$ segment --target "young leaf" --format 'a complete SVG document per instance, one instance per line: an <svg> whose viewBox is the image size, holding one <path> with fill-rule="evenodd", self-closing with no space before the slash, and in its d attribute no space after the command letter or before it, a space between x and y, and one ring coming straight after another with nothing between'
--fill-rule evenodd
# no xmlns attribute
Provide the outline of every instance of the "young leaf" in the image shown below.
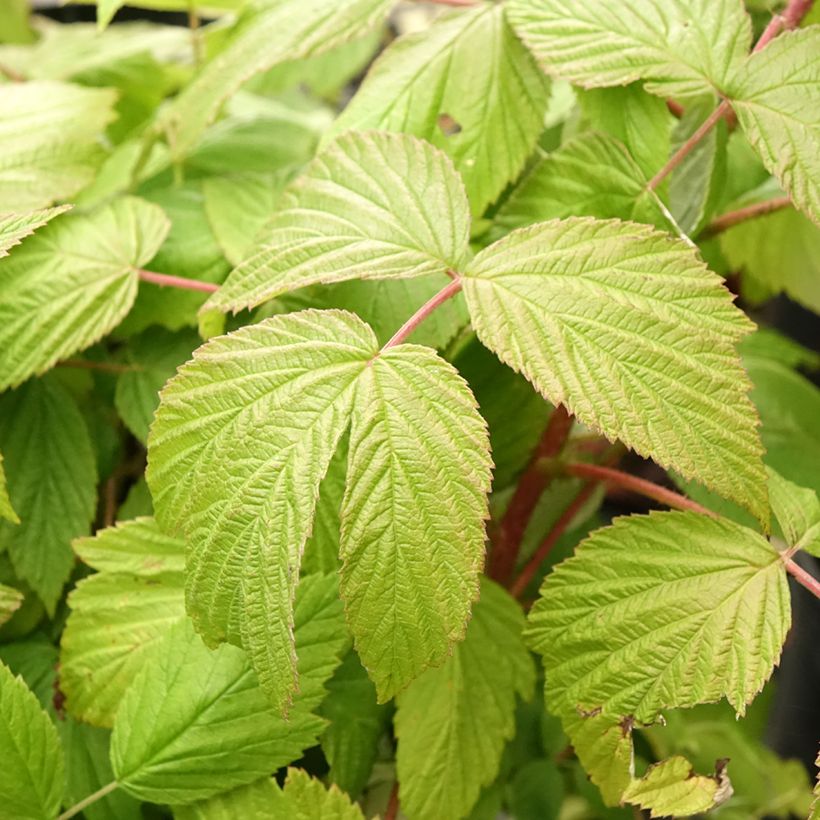
<svg viewBox="0 0 820 820"><path fill-rule="evenodd" d="M597 531L547 578L530 616L529 636L533 648L545 657L547 705L559 715L599 715L620 721L653 723L665 708L688 707L726 697L739 715L762 687L778 660L791 618L785 571L778 554L762 536L737 524L692 513L668 512L617 519L612 526Z"/></svg>
<svg viewBox="0 0 820 820"><path fill-rule="evenodd" d="M430 145L407 135L369 133L346 135L326 149L286 191L280 203L281 209L270 222L259 250L233 271L224 284L208 301L205 307L234 311L253 306L286 292L316 283L338 282L356 278L411 277L460 269L468 252L469 212L463 186L448 157Z"/></svg>
<svg viewBox="0 0 820 820"><path fill-rule="evenodd" d="M820 191L816 182L820 174L820 26L811 26L803 30L782 34L738 67L729 94L743 131L769 170L791 196L796 206L805 212L815 223L820 224Z"/></svg>
<svg viewBox="0 0 820 820"><path fill-rule="evenodd" d="M175 625L168 633L159 650L138 675L118 709L112 738L111 757L117 781L129 792L140 799L163 803L185 803L206 799L215 794L256 780L300 756L303 750L315 743L326 722L312 714L325 695L324 682L331 676L349 641L344 629L342 608L333 576L311 576L302 580L297 596L295 630L299 652L300 687L286 721L270 703L241 649L225 644L213 651L206 648L186 618Z"/></svg>
<svg viewBox="0 0 820 820"><path fill-rule="evenodd" d="M789 546L796 546L815 555L820 555L820 502L815 491L801 487L786 479L770 467L769 472L769 489L772 511Z"/></svg>
<svg viewBox="0 0 820 820"><path fill-rule="evenodd" d="M20 520L13 507L8 494L7 480L6 479L2 453L0 453L0 517L15 524L19 524Z"/></svg>
<svg viewBox="0 0 820 820"><path fill-rule="evenodd" d="M569 5L562 0L510 0L508 12L512 26L533 52L546 71L586 87L623 85L637 80L645 81L647 90L664 97L687 97L722 91L745 57L751 44L751 23L742 3L731 0L590 0L582 5Z"/></svg>
<svg viewBox="0 0 820 820"><path fill-rule="evenodd" d="M651 766L643 778L633 780L623 795L623 801L635 804L651 811L650 817L657 818L670 816L681 817L703 813L727 800L733 794L729 778L719 765L717 774L712 777L695 774L690 762L679 755Z"/></svg>
<svg viewBox="0 0 820 820"><path fill-rule="evenodd" d="M14 613L22 604L24 596L19 590L4 584L0 584L0 625L8 621Z"/></svg>
<svg viewBox="0 0 820 820"><path fill-rule="evenodd" d="M322 54L340 44L356 39L377 26L385 16L389 6L388 0L280 0L275 3L255 2L248 7L231 33L224 49L203 68L163 114L160 123L166 132L172 152L178 157L184 156L196 145L206 128L215 118L222 104L251 77L278 64Z"/></svg>
<svg viewBox="0 0 820 820"><path fill-rule="evenodd" d="M282 793L275 781L268 775L255 782L216 795L208 799L174 807L174 820L244 820L291 820L287 817L280 818L278 813L282 807Z"/></svg>
<svg viewBox="0 0 820 820"><path fill-rule="evenodd" d="M360 376L353 408L346 490L341 513L341 591L355 645L383 703L430 666L440 665L463 635L483 563L488 491L492 477L486 424L477 411L474 398L456 370L428 348L402 345L384 350Z"/></svg>
<svg viewBox="0 0 820 820"><path fill-rule="evenodd" d="M520 229L481 252L466 270L463 281L468 307L479 339L509 365L524 374L552 404L564 404L579 420L667 467L671 467L748 507L761 520L768 521L765 477L754 409L746 394L747 382L734 346L752 328L748 319L732 305L730 294L687 245L642 225L573 217Z"/></svg>
<svg viewBox="0 0 820 820"><path fill-rule="evenodd" d="M280 801L280 807L274 815L274 820L315 820L319 818L326 820L364 820L364 816L360 808L351 802L347 795L334 786L327 788L319 781L309 776L305 771L289 767L286 781L282 792L284 799Z"/></svg>
<svg viewBox="0 0 820 820"><path fill-rule="evenodd" d="M22 522L16 525L0 520L0 550L7 549L16 573L29 584L52 614L72 567L71 539L88 531L96 505L96 471L93 450L86 425L71 395L53 377L29 382L16 390L0 395L0 447L5 455L10 498Z"/></svg>
<svg viewBox="0 0 820 820"><path fill-rule="evenodd" d="M621 143L605 134L588 133L570 140L535 164L501 207L496 215L493 239L514 229L551 219L573 216L592 216L600 218L618 218L648 223L671 232L678 230L655 193L647 189L646 177Z"/></svg>
<svg viewBox="0 0 820 820"><path fill-rule="evenodd" d="M7 259L0 261L0 390L19 384L31 375L43 373L61 359L89 346L115 327L130 309L136 295L138 282L137 270L154 256L168 230L168 223L161 209L136 198L122 198L90 214L64 217L40 231Z"/></svg>
<svg viewBox="0 0 820 820"><path fill-rule="evenodd" d="M31 692L19 677L15 677L5 665L0 663L0 774L0 810L5 817L23 820L53 820L59 811L63 789L63 758L56 729Z"/></svg>
<svg viewBox="0 0 820 820"><path fill-rule="evenodd" d="M548 83L531 56L508 26L504 5L480 3L475 7L452 12L435 21L428 30L400 37L373 66L364 83L330 131L331 135L352 129L378 129L402 131L419 136L447 152L464 179L473 214L479 215L497 198L507 184L519 174L542 129L548 96Z"/></svg>
<svg viewBox="0 0 820 820"><path fill-rule="evenodd" d="M9 249L18 244L26 237L58 215L70 209L70 205L64 205L59 207L22 213L0 214L0 257L7 256Z"/></svg>
<svg viewBox="0 0 820 820"><path fill-rule="evenodd" d="M280 710L285 708L296 685L296 663L292 633L292 607L303 547L311 531L319 485L349 421L356 381L378 350L371 330L353 315L337 311L308 311L276 317L209 341L165 388L149 440L148 480L161 526L184 533L188 540L186 605L199 631L212 647L223 640L240 641L248 652L263 687Z"/></svg>
<svg viewBox="0 0 820 820"><path fill-rule="evenodd" d="M114 117L113 106L117 95L110 89L89 89L66 83L44 82L9 83L0 84L0 109L2 116L0 123L0 214L43 208L58 200L69 198L90 182L103 157L98 141L100 133Z"/></svg>
<svg viewBox="0 0 820 820"><path fill-rule="evenodd" d="M514 734L516 694L526 699L531 696L535 678L531 657L522 640L524 618L520 608L504 589L485 580L464 639L440 668L428 670L399 695L395 725L398 742L397 767L402 810L411 818L435 817L439 820L457 820L469 814L482 788L492 782L498 771L504 744Z"/></svg>

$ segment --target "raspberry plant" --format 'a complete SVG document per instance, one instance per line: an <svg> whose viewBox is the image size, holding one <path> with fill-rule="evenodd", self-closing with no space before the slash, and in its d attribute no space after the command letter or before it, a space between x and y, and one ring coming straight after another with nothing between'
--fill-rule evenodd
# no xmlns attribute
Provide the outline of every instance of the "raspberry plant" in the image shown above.
<svg viewBox="0 0 820 820"><path fill-rule="evenodd" d="M731 0L450 0L418 5L372 0L215 0L198 9L176 0L139 0L149 8L189 10L190 28L113 21L120 0L98 0L96 26L34 19L15 1L0 18L0 453L0 818L138 818L143 810L184 820L231 818L494 818L689 816L719 807L721 818L806 815L813 799L806 771L760 745L760 716L736 723L771 678L790 628L793 592L820 594L809 556L820 556L820 393L800 371L818 367L818 356L761 324L761 305L778 293L820 311L820 20L807 0L777 4ZM606 489L631 507L610 522Z"/></svg>

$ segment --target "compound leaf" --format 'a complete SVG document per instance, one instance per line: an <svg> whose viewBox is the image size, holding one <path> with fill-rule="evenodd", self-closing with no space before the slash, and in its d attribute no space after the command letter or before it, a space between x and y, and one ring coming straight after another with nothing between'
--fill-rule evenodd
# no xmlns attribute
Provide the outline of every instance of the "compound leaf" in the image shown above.
<svg viewBox="0 0 820 820"><path fill-rule="evenodd" d="M243 645L248 651L263 688L279 708L284 710L296 685L296 658L293 645L293 600L303 548L311 532L318 489L349 420L357 379L378 350L371 329L354 316L340 311L305 311L272 318L207 342L165 387L149 440L148 480L160 525L185 534L188 543L186 593L187 608L201 634L212 647L225 639Z"/></svg>
<svg viewBox="0 0 820 820"><path fill-rule="evenodd" d="M454 11L434 22L428 30L403 36L393 43L373 66L364 83L331 130L331 135L345 130L374 128L412 133L447 151L464 180L474 215L479 215L497 198L507 184L519 174L542 129L548 97L548 81L508 25L503 4L478 3L475 8Z"/></svg>
<svg viewBox="0 0 820 820"><path fill-rule="evenodd" d="M468 267L462 283L477 337L511 367L525 375L551 403L564 405L584 423L683 474L748 507L761 521L768 522L766 483L755 411L746 393L748 383L734 345L752 328L716 275L707 269L690 246L643 225L571 217L517 230L480 253Z"/></svg>
<svg viewBox="0 0 820 820"><path fill-rule="evenodd" d="M458 270L466 258L469 235L469 210L461 181L446 154L411 136L377 133L347 134L327 148L283 194L280 211L271 219L258 251L233 271L220 289L210 298L205 307L237 311L306 285L362 278L409 277Z"/></svg>
<svg viewBox="0 0 820 820"><path fill-rule="evenodd" d="M545 71L586 87L623 85L638 80L645 81L647 90L665 97L686 97L718 92L726 87L738 66L742 65L751 43L751 23L742 3L731 0L591 0L582 4L568 4L562 0L510 0L508 12L512 26L537 57Z"/></svg>
<svg viewBox="0 0 820 820"><path fill-rule="evenodd" d="M380 702L388 699L430 666L440 665L464 632L483 563L487 498L492 475L487 430L467 385L452 366L427 347L402 345L384 350L359 379L352 416L347 481L341 516L341 591L348 620L360 658L376 686Z"/></svg>
<svg viewBox="0 0 820 820"><path fill-rule="evenodd" d="M453 653L441 667L427 671L399 695L395 726L398 740L397 767L402 809L410 818L436 817L442 820L456 820L468 815L479 796L481 788L491 783L497 773L505 743L514 734L516 694L526 699L531 696L535 678L532 660L521 636L525 623L520 606L500 587L485 579L464 640L455 646Z"/></svg>
<svg viewBox="0 0 820 820"><path fill-rule="evenodd" d="M118 324L133 304L138 286L138 269L153 257L168 231L168 221L159 207L127 196L86 215L66 216L45 227L8 258L0 261L0 389L17 385L32 375L42 373L60 360L91 345Z"/></svg>

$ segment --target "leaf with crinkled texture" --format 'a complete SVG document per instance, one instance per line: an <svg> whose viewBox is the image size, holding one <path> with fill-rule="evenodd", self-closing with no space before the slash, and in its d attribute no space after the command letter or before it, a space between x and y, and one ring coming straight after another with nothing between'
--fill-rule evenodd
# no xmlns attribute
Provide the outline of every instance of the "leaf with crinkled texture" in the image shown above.
<svg viewBox="0 0 820 820"><path fill-rule="evenodd" d="M127 358L133 369L118 376L114 399L117 410L123 421L135 436L143 442L147 441L148 431L159 401L159 393L164 385L182 363L189 359L193 349L199 345L199 337L191 330L173 333L163 328L152 327L130 343Z"/></svg>
<svg viewBox="0 0 820 820"><path fill-rule="evenodd" d="M469 211L462 183L446 154L409 135L373 133L345 135L326 149L283 194L280 211L271 220L261 241L261 249L236 268L204 307L235 311L255 306L280 294L312 284L336 282L358 278L412 277L460 269L467 256L469 235Z"/></svg>
<svg viewBox="0 0 820 820"><path fill-rule="evenodd" d="M283 790L283 798L277 812L272 816L277 820L339 820L364 820L364 816L360 808L350 801L349 797L335 786L326 787L318 780L309 776L303 769L289 768Z"/></svg>
<svg viewBox="0 0 820 820"><path fill-rule="evenodd" d="M28 583L52 615L73 564L73 554L70 548L71 538L87 534L96 506L96 469L93 450L86 425L72 397L56 379L48 377L41 380L32 380L16 390L0 395L0 448L4 454L8 477L10 498L21 520L20 525L0 520L0 551L6 548L17 575Z"/></svg>
<svg viewBox="0 0 820 820"><path fill-rule="evenodd" d="M14 612L18 610L22 603L24 596L22 592L12 587L0 583L0 626L10 619Z"/></svg>
<svg viewBox="0 0 820 820"><path fill-rule="evenodd" d="M0 389L17 385L32 375L43 373L61 359L89 346L118 324L133 304L138 286L138 269L153 257L168 231L168 222L160 208L135 198L121 198L87 215L67 216L46 226L9 257L0 262Z"/></svg>
<svg viewBox="0 0 820 820"><path fill-rule="evenodd" d="M63 757L56 729L34 695L19 677L15 677L5 665L0 662L0 761L0 813L5 817L17 820L52 820L59 812L63 789Z"/></svg>
<svg viewBox="0 0 820 820"><path fill-rule="evenodd" d="M198 72L194 79L175 99L161 117L160 124L166 132L172 152L178 156L184 156L196 145L206 128L216 117L222 104L250 78L281 63L316 56L364 35L381 23L390 7L390 0L276 0L272 2L258 1L247 8L230 34L226 46Z"/></svg>
<svg viewBox="0 0 820 820"><path fill-rule="evenodd" d="M618 218L648 223L672 233L677 230L657 195L648 189L646 177L621 143L605 134L588 133L569 141L536 163L500 208L495 218L494 238L517 228L552 219L573 216L588 216L602 218Z"/></svg>
<svg viewBox="0 0 820 820"><path fill-rule="evenodd" d="M0 213L44 208L56 201L71 197L91 181L104 156L99 141L100 134L115 115L113 109L116 98L114 90L85 88L67 83L43 81L0 84Z"/></svg>
<svg viewBox="0 0 820 820"><path fill-rule="evenodd" d="M184 570L184 541L168 535L160 530L153 518L143 516L132 520L121 522L96 532L95 536L75 539L72 544L73 549L83 562L101 572L121 572L146 577L169 572L182 574Z"/></svg>
<svg viewBox="0 0 820 820"><path fill-rule="evenodd" d="M313 713L325 696L324 682L330 677L349 643L344 627L343 613L334 576L311 576L302 580L297 594L295 627L301 686L286 720L270 704L241 648L225 644L213 651L206 648L186 618L168 632L157 653L137 676L118 709L110 748L116 781L132 795L151 802L181 804L197 801L257 780L298 757L304 749L315 744L326 722Z"/></svg>
<svg viewBox="0 0 820 820"><path fill-rule="evenodd" d="M410 344L385 349L359 378L352 417L346 489L341 511L341 591L359 657L375 684L380 702L389 699L430 666L440 665L463 636L483 565L487 495L492 477L487 427L467 386L455 369L430 349Z"/></svg>
<svg viewBox="0 0 820 820"><path fill-rule="evenodd" d="M449 154L464 179L473 214L480 215L490 203L494 202L507 184L520 173L541 132L548 99L548 81L507 23L504 5L479 2L475 8L453 11L437 20L425 31L407 34L394 42L373 66L363 84L329 132L330 136L346 130L374 128L412 133L435 144Z"/></svg>
<svg viewBox="0 0 820 820"><path fill-rule="evenodd" d="M496 777L506 741L514 735L516 694L527 700L532 694L536 675L531 658L522 638L525 621L521 609L504 589L485 579L464 639L440 668L428 670L399 695L395 724L398 741L397 766L402 811L410 818L435 817L439 820L456 820L468 815L479 796L480 790Z"/></svg>
<svg viewBox="0 0 820 820"><path fill-rule="evenodd" d="M507 364L525 375L551 403L565 405L579 420L667 467L671 467L747 507L764 522L769 521L765 479L755 411L746 393L748 384L735 345L753 326L736 306L718 276L710 272L689 245L639 224L571 217L518 230L481 252L466 269L462 284L474 327L480 340Z"/></svg>
<svg viewBox="0 0 820 820"><path fill-rule="evenodd" d="M14 509L8 494L7 482L3 465L3 456L0 452L0 517L15 524L19 524L20 520Z"/></svg>
<svg viewBox="0 0 820 820"><path fill-rule="evenodd" d="M582 4L568 4L563 0L510 0L508 12L513 27L547 72L586 87L615 86L641 80L648 91L666 97L690 97L725 89L735 70L742 64L751 44L751 22L740 0L588 0Z"/></svg>
<svg viewBox="0 0 820 820"><path fill-rule="evenodd" d="M70 209L70 205L64 205L59 207L20 213L0 214L0 257L7 256L9 249L20 243L25 238L56 216Z"/></svg>
<svg viewBox="0 0 820 820"><path fill-rule="evenodd" d="M820 558L820 501L814 491L800 486L784 478L774 470L769 467L769 491L772 511L781 529L789 547L796 546Z"/></svg>
<svg viewBox="0 0 820 820"><path fill-rule="evenodd" d="M199 632L212 647L225 640L243 645L248 651L263 688L280 709L285 709L297 682L292 630L292 607L302 553L311 530L319 486L348 423L357 379L378 350L372 331L354 315L338 311L305 311L275 317L206 343L165 387L149 439L148 479L158 521L167 531L184 533L188 542L186 604Z"/></svg>
<svg viewBox="0 0 820 820"><path fill-rule="evenodd" d="M543 655L547 676L546 695L549 708L560 716L586 714L647 724L656 721L664 708L684 708L726 697L739 715L760 690L777 662L792 618L785 570L777 552L762 535L729 521L686 512L669 512L616 519L614 525L597 531L546 579L531 614L528 635L531 647Z"/></svg>
<svg viewBox="0 0 820 820"><path fill-rule="evenodd" d="M215 795L211 798L184 805L175 806L173 812L175 820L242 820L278 820L277 811L281 804L282 794L275 781L267 776L255 782Z"/></svg>
<svg viewBox="0 0 820 820"><path fill-rule="evenodd" d="M805 212L816 224L820 224L820 105L820 26L812 26L801 30L782 34L760 51L752 55L738 69L728 93L744 133L761 158L764 164L790 195L795 205Z"/></svg>
<svg viewBox="0 0 820 820"><path fill-rule="evenodd" d="M683 817L703 813L720 804L731 796L732 790L727 774L721 769L716 776L695 775L691 763L684 757L676 756L651 766L642 778L633 780L622 796L624 801L637 805L650 812L651 817Z"/></svg>

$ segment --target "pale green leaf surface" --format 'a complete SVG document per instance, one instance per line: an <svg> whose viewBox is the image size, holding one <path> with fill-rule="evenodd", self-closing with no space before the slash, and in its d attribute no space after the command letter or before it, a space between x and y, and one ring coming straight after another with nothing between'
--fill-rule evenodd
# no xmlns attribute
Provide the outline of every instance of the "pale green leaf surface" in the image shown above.
<svg viewBox="0 0 820 820"><path fill-rule="evenodd" d="M745 338L739 346L741 354L744 358L750 357L773 361L791 369L804 368L808 370L820 370L820 353L803 346L784 334L771 328L765 327L758 327L756 331Z"/></svg>
<svg viewBox="0 0 820 820"><path fill-rule="evenodd" d="M89 89L65 83L44 82L7 83L0 85L0 212L15 212L43 208L58 200L69 198L90 182L103 157L98 136L114 117L113 106L117 95L111 89Z"/></svg>
<svg viewBox="0 0 820 820"><path fill-rule="evenodd" d="M730 91L733 106L743 131L762 159L764 164L790 195L794 203L816 223L820 224L820 105L820 26L811 26L801 30L782 34L760 51L752 55L738 69Z"/></svg>
<svg viewBox="0 0 820 820"><path fill-rule="evenodd" d="M483 564L487 498L492 476L486 425L467 386L455 369L430 349L412 345L402 345L384 350L359 378L353 410L346 487L341 516L341 591L359 657L375 684L380 702L389 699L428 667L441 664L464 633Z"/></svg>
<svg viewBox="0 0 820 820"><path fill-rule="evenodd" d="M377 129L408 132L427 140L447 152L464 179L473 214L480 215L497 198L507 184L519 174L542 129L548 98L548 81L508 25L504 5L479 2L475 8L453 11L437 20L425 31L407 34L392 44L372 67L364 83L332 128L330 136L346 130Z"/></svg>
<svg viewBox="0 0 820 820"><path fill-rule="evenodd" d="M334 572L339 566L340 513L346 477L348 445L346 437L343 436L330 462L327 472L320 485L311 535L305 545L300 571L304 575Z"/></svg>
<svg viewBox="0 0 820 820"><path fill-rule="evenodd" d="M176 156L184 156L196 145L206 128L215 118L224 102L246 81L255 75L287 61L320 55L343 43L358 38L377 26L384 18L389 7L389 0L275 0L275 2L255 2L245 11L230 35L226 46L217 56L210 60L162 115L161 124L164 128L172 151Z"/></svg>
<svg viewBox="0 0 820 820"><path fill-rule="evenodd" d="M337 311L305 311L272 318L208 342L165 388L149 440L148 480L161 526L184 533L188 540L186 595L187 607L199 631L211 646L225 640L240 642L248 651L263 687L277 706L284 709L297 682L292 632L292 606L302 552L311 529L319 486L349 420L356 381L378 349L371 330L353 315Z"/></svg>
<svg viewBox="0 0 820 820"><path fill-rule="evenodd" d="M24 596L22 592L12 587L0 583L0 625L9 620L14 613L22 604Z"/></svg>
<svg viewBox="0 0 820 820"><path fill-rule="evenodd" d="M0 520L0 550L7 549L17 575L29 584L52 614L73 565L73 554L70 547L70 539L87 533L96 507L96 470L93 450L86 425L71 395L53 378L31 381L16 390L0 395L0 448L4 454L11 500L21 520L19 525Z"/></svg>
<svg viewBox="0 0 820 820"><path fill-rule="evenodd" d="M511 24L547 72L586 87L623 85L638 80L645 81L647 90L665 97L688 97L724 89L738 66L742 64L751 44L751 22L740 0L589 0L582 4L568 4L562 0L511 0L508 5Z"/></svg>
<svg viewBox="0 0 820 820"><path fill-rule="evenodd" d="M789 547L796 546L820 558L820 500L813 490L801 487L783 477L773 469L769 468L769 491L772 511L781 529Z"/></svg>
<svg viewBox="0 0 820 820"><path fill-rule="evenodd" d="M224 644L214 651L206 648L186 618L171 628L156 654L135 679L118 710L112 740L112 763L117 780L128 792L141 799L163 803L185 803L206 799L220 792L255 781L300 756L304 749L315 744L326 722L312 713L325 697L324 683L332 674L349 642L344 629L343 613L334 576L311 576L301 582L296 600L295 633L299 655L300 691L294 698L287 720L270 704L241 648Z"/></svg>
<svg viewBox="0 0 820 820"><path fill-rule="evenodd" d="M111 727L123 696L136 675L153 656L170 628L184 617L184 580L181 573L169 571L146 575L105 571L81 580L67 598L70 611L61 640L61 688L66 697L66 708L74 717L96 726ZM102 543L110 543L112 538L103 532Z"/></svg>
<svg viewBox="0 0 820 820"><path fill-rule="evenodd" d="M59 214L69 210L71 206L64 205L59 207L20 213L0 214L0 257L7 256L9 249L18 244L27 236Z"/></svg>
<svg viewBox="0 0 820 820"><path fill-rule="evenodd" d="M402 811L412 820L435 817L439 820L458 820L469 813L479 796L480 790L496 777L505 743L514 734L516 694L527 700L531 695L536 680L532 660L521 636L525 623L520 606L501 587L485 580L464 640L455 646L453 653L440 668L427 670L399 696L395 724L398 741L397 766Z"/></svg>
<svg viewBox="0 0 820 820"><path fill-rule="evenodd" d="M83 562L101 572L122 572L145 577L167 573L182 573L184 569L184 542L161 531L152 517L142 517L125 521L98 531L94 536L75 539L72 544L73 549Z"/></svg>
<svg viewBox="0 0 820 820"><path fill-rule="evenodd" d="M756 414L746 394L747 380L734 346L752 327L746 316L732 304L731 295L685 243L638 224L571 217L518 230L481 252L466 270L463 283L472 322L480 340L509 365L526 376L552 404L563 404L583 423L649 457L743 504L765 523L769 517Z"/></svg>
<svg viewBox="0 0 820 820"><path fill-rule="evenodd" d="M647 189L647 178L619 141L605 134L588 133L569 141L534 165L498 211L492 236L496 238L517 228L552 219L573 216L589 216L601 218L618 218L648 223L672 233L676 230L657 195Z"/></svg>
<svg viewBox="0 0 820 820"><path fill-rule="evenodd" d="M357 278L411 277L460 269L467 256L469 233L469 212L463 186L449 159L440 151L412 136L381 133L347 134L328 147L284 192L279 210L262 233L261 248L231 273L222 287L208 301L205 307L236 311L253 306L281 294L310 284L336 282Z"/></svg>
<svg viewBox="0 0 820 820"><path fill-rule="evenodd" d="M0 453L0 517L15 524L19 524L20 520L13 507L9 498L2 453Z"/></svg>
<svg viewBox="0 0 820 820"><path fill-rule="evenodd" d="M19 676L35 696L43 709L53 718L55 686L58 660L58 650L42 632L36 632L33 637L0 644L0 661L7 666L15 676Z"/></svg>
<svg viewBox="0 0 820 820"><path fill-rule="evenodd" d="M614 525L597 531L576 550L576 554L548 576L530 616L530 646L543 655L547 676L546 696L549 708L560 715L599 714L604 718L652 723L665 708L683 708L725 697L740 715L768 678L778 660L792 618L785 571L774 548L759 534L731 522L690 513L667 512L616 519Z"/></svg>
<svg viewBox="0 0 820 820"><path fill-rule="evenodd" d="M130 342L126 359L134 369L118 376L114 399L116 408L120 416L132 433L143 442L147 441L148 431L159 401L159 392L170 377L174 375L177 367L190 358L192 352L200 340L194 331L173 333L163 328L152 327Z"/></svg>
<svg viewBox="0 0 820 820"><path fill-rule="evenodd" d="M175 806L173 811L175 820L254 820L279 820L277 812L281 808L282 794L275 781L269 775L255 782L214 796L208 799L180 806Z"/></svg>
<svg viewBox="0 0 820 820"><path fill-rule="evenodd" d="M59 811L63 787L63 758L56 729L47 715L41 708L34 695L19 677L15 677L5 665L0 663L0 774L0 813L5 817L16 820L53 820Z"/></svg>
<svg viewBox="0 0 820 820"><path fill-rule="evenodd" d="M284 798L278 811L274 816L275 820L349 820L364 820L364 815L359 807L350 801L349 797L332 784L328 789L318 780L309 776L306 771L290 767L282 793Z"/></svg>
<svg viewBox="0 0 820 820"><path fill-rule="evenodd" d="M19 384L30 376L44 372L61 359L89 346L115 327L130 309L136 295L138 282L137 270L153 257L168 231L168 223L161 209L136 198L122 198L87 215L66 216L45 227L8 258L0 261L0 389Z"/></svg>

